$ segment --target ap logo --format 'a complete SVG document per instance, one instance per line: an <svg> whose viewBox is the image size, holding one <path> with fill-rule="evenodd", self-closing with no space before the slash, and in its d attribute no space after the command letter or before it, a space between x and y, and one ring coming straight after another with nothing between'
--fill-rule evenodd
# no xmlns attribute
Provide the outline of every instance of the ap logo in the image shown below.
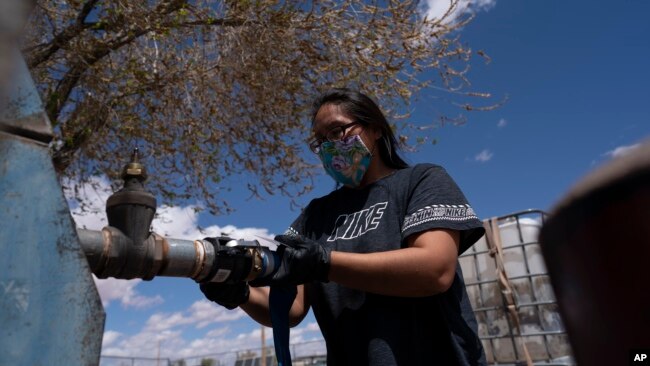
<svg viewBox="0 0 650 366"><path fill-rule="evenodd" d="M637 349L635 350L631 350L629 354L629 365L639 366L644 365L650 365L650 350L644 349Z"/></svg>

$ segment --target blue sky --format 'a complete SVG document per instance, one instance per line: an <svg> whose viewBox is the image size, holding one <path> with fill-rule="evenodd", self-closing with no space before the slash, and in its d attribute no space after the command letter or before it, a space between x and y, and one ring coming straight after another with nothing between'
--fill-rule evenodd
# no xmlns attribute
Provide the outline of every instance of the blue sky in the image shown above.
<svg viewBox="0 0 650 366"><path fill-rule="evenodd" d="M475 89L491 92L498 99L507 95L508 103L493 111L467 113L468 122L461 126L445 126L432 132L438 144L423 146L418 152L405 154L410 163L431 162L444 166L461 187L479 215L488 217L531 208L550 209L568 188L588 172L611 159L613 155L650 137L650 71L647 64L650 54L650 2L638 0L625 0L614 3L601 1L546 1L483 0L475 2L483 5L473 22L462 31L462 38L475 50L483 49L493 60L487 65L476 57L469 76ZM181 351L204 354L257 346L259 327L238 311L229 312L203 301L197 286L189 279L156 279L150 282L116 281L101 283L107 315L104 353L151 356L157 353L157 340L161 340L161 355L174 358L183 355ZM247 200L248 192L234 188L227 199L238 211L225 217L195 216L190 209L181 207L168 210L168 223L155 226L156 230L177 236L200 236L193 228L196 224L218 230L228 225L233 234L252 234L269 235L283 231L299 212L291 210L286 197L268 197L263 200ZM455 114L460 112L424 93L413 107L412 121L422 121L441 111ZM311 314L294 333L296 341L321 338ZM300 200L302 204L331 190L334 182L323 174L317 181L315 192ZM78 220L93 226L91 217Z"/></svg>

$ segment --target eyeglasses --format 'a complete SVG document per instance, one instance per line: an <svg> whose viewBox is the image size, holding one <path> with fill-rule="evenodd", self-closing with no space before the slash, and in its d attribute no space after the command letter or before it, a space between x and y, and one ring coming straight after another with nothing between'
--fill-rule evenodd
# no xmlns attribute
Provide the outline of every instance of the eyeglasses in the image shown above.
<svg viewBox="0 0 650 366"><path fill-rule="evenodd" d="M319 154L322 143L329 141L330 142L338 141L342 139L346 134L346 130L355 125L359 124L361 123L356 121L350 123L332 128L327 133L324 139L315 139L308 143L311 151L317 154Z"/></svg>

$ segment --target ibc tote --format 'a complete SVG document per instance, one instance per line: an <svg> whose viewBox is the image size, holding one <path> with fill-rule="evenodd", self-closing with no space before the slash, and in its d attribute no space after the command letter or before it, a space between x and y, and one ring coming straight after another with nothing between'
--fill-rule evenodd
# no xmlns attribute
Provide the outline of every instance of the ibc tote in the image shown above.
<svg viewBox="0 0 650 366"><path fill-rule="evenodd" d="M469 298L477 318L479 335L484 347L489 364L519 364L527 362L538 365L575 365L567 336L546 268L538 239L539 233L545 218L545 212L538 210L527 210L484 221L487 234L461 256L459 260Z"/></svg>

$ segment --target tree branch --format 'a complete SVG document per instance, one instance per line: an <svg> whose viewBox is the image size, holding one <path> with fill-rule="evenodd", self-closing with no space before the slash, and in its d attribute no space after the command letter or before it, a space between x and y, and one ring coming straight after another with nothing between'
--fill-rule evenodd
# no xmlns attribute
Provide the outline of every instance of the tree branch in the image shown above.
<svg viewBox="0 0 650 366"><path fill-rule="evenodd" d="M80 12L77 17L76 21L78 25L84 24L85 20L95 6L99 0L88 0L83 6Z"/></svg>
<svg viewBox="0 0 650 366"><path fill-rule="evenodd" d="M70 67L64 76L59 82L55 90L51 93L46 105L46 111L50 120L54 125L58 124L58 119L61 111L69 98L72 91L76 86L84 72L89 68L109 54L145 34L149 32L149 28L134 30L129 36L121 40L116 40L107 44L98 45L91 53L84 56L78 61Z"/></svg>
<svg viewBox="0 0 650 366"><path fill-rule="evenodd" d="M232 27L241 26L247 23L254 24L255 22L243 20L244 19L228 18L208 18L210 19L202 20L188 21L172 25L175 27L184 27L207 26L217 26ZM166 26L173 26L170 24L166 24Z"/></svg>
<svg viewBox="0 0 650 366"><path fill-rule="evenodd" d="M89 23L85 23L86 18L99 0L88 0L83 6L77 16L76 21L54 37L50 42L37 46L33 49L42 49L39 51L35 51L29 55L27 62L29 69L33 68L46 61L56 52L67 44L87 28L90 27Z"/></svg>
<svg viewBox="0 0 650 366"><path fill-rule="evenodd" d="M66 103L71 93L86 70L112 52L129 43L152 30L149 26L143 28L129 29L125 38L119 39L124 36L119 35L111 41L102 43L97 42L95 48L86 54L81 56L79 60L69 67L68 71L58 83L57 87L50 95L46 104L46 111L51 122L55 125L58 123L58 118L63 107ZM187 3L187 0L173 0L159 4L154 11L160 16L164 16L178 10Z"/></svg>
<svg viewBox="0 0 650 366"><path fill-rule="evenodd" d="M83 128L74 131L70 137L64 137L64 143L59 150L54 151L52 155L52 160L55 170L60 173L64 172L72 162L75 153L88 142L92 134L104 127L109 119L112 106L103 105L97 110L92 118L88 119L87 125Z"/></svg>
<svg viewBox="0 0 650 366"><path fill-rule="evenodd" d="M93 109L93 117L88 119L86 125L72 132L70 136L66 136L66 132L62 129L61 133L64 144L57 150L53 154L52 159L56 172L63 173L72 162L75 154L78 150L86 145L95 132L103 129L106 124L109 120L111 112L121 99L127 98L132 95L150 92L159 86L154 83L143 86L130 92L121 94L113 98L109 104L101 104L99 108ZM73 116L85 107L78 106L73 113Z"/></svg>
<svg viewBox="0 0 650 366"><path fill-rule="evenodd" d="M186 27L209 26L238 27L247 24L259 24L259 22L249 21L243 19L231 18L210 18L204 19L180 22L167 22L161 23L160 28L177 28ZM109 29L106 24L99 22L94 22L90 23L86 23L94 30L101 30L105 31Z"/></svg>
<svg viewBox="0 0 650 366"><path fill-rule="evenodd" d="M98 44L94 50L83 56L73 65L69 69L59 82L54 92L51 93L46 106L46 111L51 122L56 125L60 114L70 95L84 73L89 68L112 52L116 50L153 30L151 27L129 29L125 38L117 37L108 43ZM85 144L91 135L88 131L95 131L104 126L109 114L104 112L104 118L96 118L94 124L92 121L86 126L74 132L72 138L58 151L54 153L53 160L57 172L63 172L69 165L75 152ZM160 16L167 15L181 8L187 0L172 0L172 2L160 4L157 8ZM107 111L111 108L104 106ZM66 136L62 136L65 141Z"/></svg>

